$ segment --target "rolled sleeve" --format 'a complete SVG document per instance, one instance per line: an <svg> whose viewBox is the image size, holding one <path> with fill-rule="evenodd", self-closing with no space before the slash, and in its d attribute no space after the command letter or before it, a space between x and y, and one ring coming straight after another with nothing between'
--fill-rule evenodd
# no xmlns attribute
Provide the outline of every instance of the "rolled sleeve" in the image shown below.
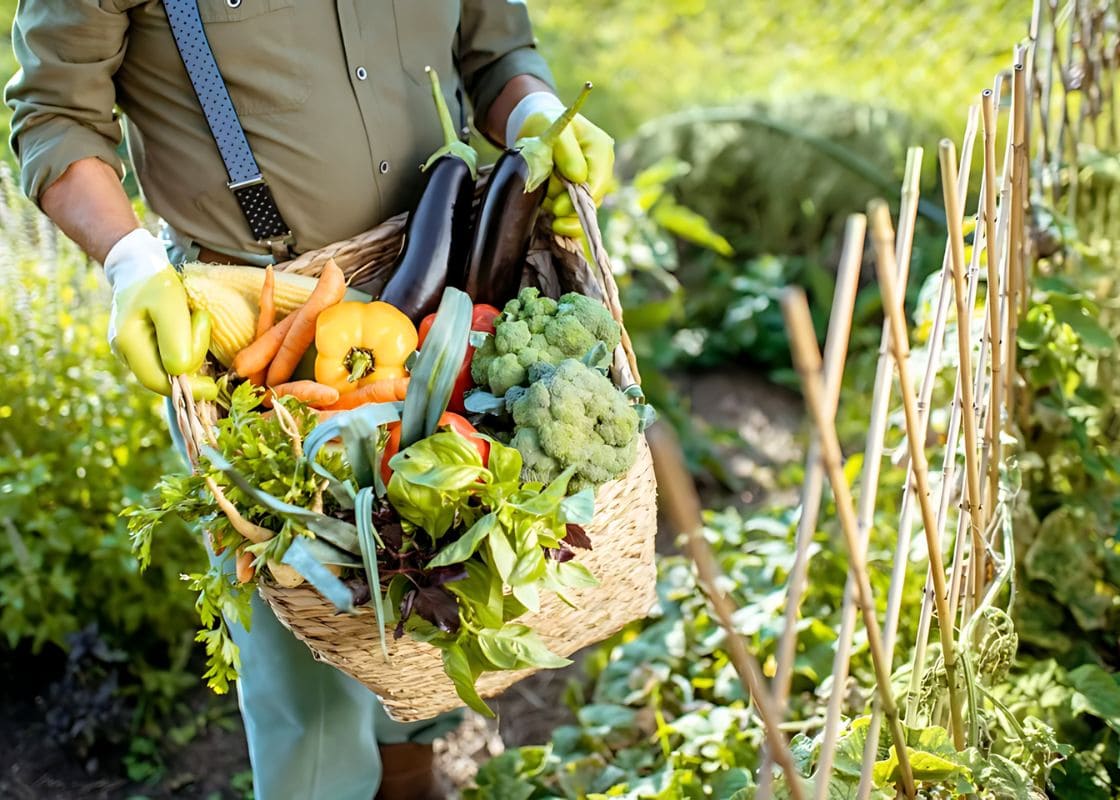
<svg viewBox="0 0 1120 800"><path fill-rule="evenodd" d="M116 151L123 134L114 110L116 97L113 77L123 60L128 16L95 0L22 0L12 27L13 49L21 68L5 88L5 102L12 110L11 146L19 161L22 190L38 204L42 193L76 161L94 156L108 163L123 177L123 165Z"/></svg>
<svg viewBox="0 0 1120 800"><path fill-rule="evenodd" d="M461 16L460 67L465 87L471 99L476 119L485 119L491 105L509 80L519 75L531 75L554 87L554 80L546 62L536 49L526 4L521 0L463 0Z"/></svg>

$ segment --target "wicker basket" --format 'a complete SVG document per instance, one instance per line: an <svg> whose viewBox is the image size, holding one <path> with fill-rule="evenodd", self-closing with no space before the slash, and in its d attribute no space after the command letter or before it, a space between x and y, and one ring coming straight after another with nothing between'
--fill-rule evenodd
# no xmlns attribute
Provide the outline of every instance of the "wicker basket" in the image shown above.
<svg viewBox="0 0 1120 800"><path fill-rule="evenodd" d="M540 611L519 619L534 628L552 651L564 657L608 637L631 621L648 615L655 602L656 485L648 446L641 438L635 464L626 476L603 486L597 491L594 522L586 527L595 549L578 553L581 562L600 580L597 587L569 592L577 608L570 607L551 594L544 595ZM406 637L388 642L389 660L382 657L373 610L364 607L355 615L342 615L309 584L284 589L261 577L260 592L281 622L321 660L356 678L379 696L391 717L402 722L426 719L462 705L450 680L444 674L439 650ZM523 284L539 286L548 295L572 289L601 299L622 323L617 291L598 227L593 202L583 187L568 187L586 232L596 264L590 266L573 240L553 237L542 224L531 245ZM405 217L400 215L351 240L310 252L276 268L316 276L330 257L347 273L350 284L377 294L402 246ZM210 403L196 403L183 391L186 382L177 379L172 388L179 422L193 460L198 444L208 440L218 409ZM639 374L626 331L612 361L612 378L621 388L639 382ZM485 672L477 683L482 697L493 697L535 670Z"/></svg>

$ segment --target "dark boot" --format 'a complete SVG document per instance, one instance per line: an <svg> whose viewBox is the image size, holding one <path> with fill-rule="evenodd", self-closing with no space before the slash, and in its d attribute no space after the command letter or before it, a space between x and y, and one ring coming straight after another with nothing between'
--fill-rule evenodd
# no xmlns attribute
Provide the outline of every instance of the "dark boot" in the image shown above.
<svg viewBox="0 0 1120 800"><path fill-rule="evenodd" d="M382 783L374 800L445 800L439 785L434 767L434 753L432 745L424 745L412 743L380 745L382 768Z"/></svg>

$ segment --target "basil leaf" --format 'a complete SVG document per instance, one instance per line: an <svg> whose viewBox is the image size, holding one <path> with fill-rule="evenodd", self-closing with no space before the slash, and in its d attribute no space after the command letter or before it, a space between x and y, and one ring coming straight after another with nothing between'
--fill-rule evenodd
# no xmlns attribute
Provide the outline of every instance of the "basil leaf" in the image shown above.
<svg viewBox="0 0 1120 800"><path fill-rule="evenodd" d="M482 464L481 457L474 445L465 437L453 432L445 432L432 435L403 450L390 460L390 467L405 480L443 492L456 492L475 487L479 479L489 477L489 472Z"/></svg>
<svg viewBox="0 0 1120 800"><path fill-rule="evenodd" d="M467 294L452 287L446 287L435 320L426 337L415 367L412 371L401 417L401 446L406 447L433 433L446 407L466 354L470 332L473 304Z"/></svg>
<svg viewBox="0 0 1120 800"><path fill-rule="evenodd" d="M354 613L356 609L353 604L353 598L349 588L311 555L300 538L295 537L282 558L282 563L292 567L319 591L322 596L330 602L341 612Z"/></svg>
<svg viewBox="0 0 1120 800"><path fill-rule="evenodd" d="M455 519L456 512L461 506L457 497L450 496L429 487L412 483L402 477L400 473L394 473L388 487L388 497L393 507L402 518L424 529L434 542L449 530Z"/></svg>
<svg viewBox="0 0 1120 800"><path fill-rule="evenodd" d="M223 472L240 489L255 501L283 518L302 524L316 535L321 537L337 547L352 553L357 553L361 550L358 545L356 528L350 523L285 502L251 485L222 455L212 448L204 445L202 449L203 454L212 465Z"/></svg>
<svg viewBox="0 0 1120 800"><path fill-rule="evenodd" d="M580 525L591 524L594 515L595 491L589 487L565 498L559 504L561 513L566 523Z"/></svg>
<svg viewBox="0 0 1120 800"><path fill-rule="evenodd" d="M539 591L536 582L512 586L511 589L513 596L526 607L529 611L536 612L540 611L540 602Z"/></svg>
<svg viewBox="0 0 1120 800"><path fill-rule="evenodd" d="M498 630L487 629L478 632L475 638L475 643L485 657L496 669L505 670L512 670L520 667L518 654L514 650L507 639L502 638Z"/></svg>
<svg viewBox="0 0 1120 800"><path fill-rule="evenodd" d="M472 556L483 542L497 527L497 517L491 513L481 518L465 533L457 540L440 551L433 560L429 562L428 567L432 568L451 565L465 561Z"/></svg>
<svg viewBox="0 0 1120 800"><path fill-rule="evenodd" d="M495 483L500 484L519 481L523 465L523 458L520 452L516 448L510 447L496 440L490 439L490 451L487 465L494 478Z"/></svg>
<svg viewBox="0 0 1120 800"><path fill-rule="evenodd" d="M498 639L517 657L516 668L540 667L545 668L561 668L572 663L569 659L558 656L551 652L532 629L527 626L518 624L504 626L497 634Z"/></svg>
<svg viewBox="0 0 1120 800"><path fill-rule="evenodd" d="M509 582L512 587L516 587L534 583L544 576L546 568L546 561L539 547L523 551L517 560L509 577Z"/></svg>
<svg viewBox="0 0 1120 800"><path fill-rule="evenodd" d="M558 476L545 488L538 494L528 500L515 504L516 508L524 513L539 516L548 516L556 512L566 495L568 485L575 472L575 467L569 467Z"/></svg>
<svg viewBox="0 0 1120 800"><path fill-rule="evenodd" d="M443 662L445 671L455 686L458 695L468 707L488 718L494 718L495 714L486 704L478 694L474 684L476 677L472 670L467 656L460 644L454 644L443 650Z"/></svg>
<svg viewBox="0 0 1120 800"><path fill-rule="evenodd" d="M576 561L558 562L555 569L558 580L565 586L573 588L591 588L599 585L599 581L586 566Z"/></svg>
<svg viewBox="0 0 1120 800"><path fill-rule="evenodd" d="M516 555L505 531L496 530L486 539L492 562L503 582L507 583L512 572L516 561Z"/></svg>
<svg viewBox="0 0 1120 800"><path fill-rule="evenodd" d="M486 627L499 627L504 623L503 610L504 598L502 582L499 575L488 565L481 561L471 560L466 562L467 575L465 579L447 584L447 588L469 606L471 611L480 623Z"/></svg>

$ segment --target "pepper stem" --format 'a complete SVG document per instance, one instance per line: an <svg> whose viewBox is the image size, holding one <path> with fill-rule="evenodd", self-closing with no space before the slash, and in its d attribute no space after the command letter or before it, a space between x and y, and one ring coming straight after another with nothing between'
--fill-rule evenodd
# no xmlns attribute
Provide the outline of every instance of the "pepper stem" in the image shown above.
<svg viewBox="0 0 1120 800"><path fill-rule="evenodd" d="M586 82L576 99L539 137L525 137L517 141L514 146L528 166L528 173L525 184L525 193L533 192L550 178L554 169L554 160L553 149L561 134L574 119L586 100L592 88L592 82Z"/></svg>
<svg viewBox="0 0 1120 800"><path fill-rule="evenodd" d="M580 111L593 87L593 83L587 80L576 99L539 137L544 143L550 146L554 146L559 137Z"/></svg>
<svg viewBox="0 0 1120 800"><path fill-rule="evenodd" d="M349 370L348 382L356 382L360 380L370 373L375 368L375 360L372 352L363 348L352 348L346 358L345 365Z"/></svg>
<svg viewBox="0 0 1120 800"><path fill-rule="evenodd" d="M443 94L437 72L429 66L425 66L425 70L429 77L431 85L432 95L437 111L444 139L444 145L436 150L421 169L426 170L443 156L451 156L459 158L470 168L472 178L477 179L477 155L476 151L460 139L451 117L445 98Z"/></svg>

